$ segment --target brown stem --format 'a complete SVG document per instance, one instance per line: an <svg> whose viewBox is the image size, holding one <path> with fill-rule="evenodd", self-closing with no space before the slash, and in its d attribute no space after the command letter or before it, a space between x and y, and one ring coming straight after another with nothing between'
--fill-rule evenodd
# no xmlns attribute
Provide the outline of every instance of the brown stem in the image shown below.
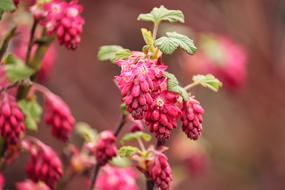
<svg viewBox="0 0 285 190"><path fill-rule="evenodd" d="M4 39L4 40L0 49L0 63L2 59L7 50L9 43L12 38L16 33L16 27L13 27L10 31L6 36Z"/></svg>
<svg viewBox="0 0 285 190"><path fill-rule="evenodd" d="M34 42L35 34L38 23L38 21L39 20L35 19L32 26L30 34L30 38L29 40L28 47L26 55L26 60L25 58L26 65L29 65L31 55L32 51L32 49Z"/></svg>
<svg viewBox="0 0 285 190"><path fill-rule="evenodd" d="M19 84L20 83L16 82L12 84L10 84L0 89L0 94L3 92L18 86Z"/></svg>
<svg viewBox="0 0 285 190"><path fill-rule="evenodd" d="M127 116L126 115L122 115L121 121L120 122L114 134L117 138L120 133L124 125L125 125Z"/></svg>
<svg viewBox="0 0 285 190"><path fill-rule="evenodd" d="M98 175L101 167L101 165L97 164L96 163L93 174L91 178L91 184L89 190L93 190L95 186L97 178Z"/></svg>

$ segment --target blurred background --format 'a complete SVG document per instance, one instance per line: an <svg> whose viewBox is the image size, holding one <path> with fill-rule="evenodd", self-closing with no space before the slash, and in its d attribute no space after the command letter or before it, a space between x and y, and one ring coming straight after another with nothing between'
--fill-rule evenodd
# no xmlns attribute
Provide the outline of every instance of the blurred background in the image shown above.
<svg viewBox="0 0 285 190"><path fill-rule="evenodd" d="M285 0L146 0L79 0L85 9L82 16L86 19L85 29L82 36L82 42L76 51L68 51L64 48L56 47L57 57L50 79L47 83L49 87L67 102L78 121L85 121L98 130L115 128L120 118L120 93L113 81L113 77L119 73L119 67L113 64L98 62L96 55L100 45L118 44L126 48L134 50L140 50L144 43L139 28L144 27L152 30L151 24L136 21L137 16L141 13L149 12L153 7L163 5L169 9L181 9L185 16L186 26L161 24L160 36L167 30L180 31L189 35L198 47L197 55L188 57L182 52L178 52L170 57L166 56L162 59L169 66L169 70L177 76L183 85L187 85L191 80L193 74L212 72L224 82L224 88L217 93L198 87L191 93L195 95L205 109L203 141L196 143L192 142L177 130L168 143L170 150L166 152L170 159L174 172L174 184L173 189L182 190L219 190L223 189L242 190L280 190L285 189L285 82ZM22 161L17 161L7 173L7 182L23 179L24 173ZM41 128L40 138L44 141L60 150L63 145L54 140L46 128ZM78 189L85 183L84 179L76 178L67 189L73 190ZM193 148L193 144L198 144L198 148Z"/></svg>

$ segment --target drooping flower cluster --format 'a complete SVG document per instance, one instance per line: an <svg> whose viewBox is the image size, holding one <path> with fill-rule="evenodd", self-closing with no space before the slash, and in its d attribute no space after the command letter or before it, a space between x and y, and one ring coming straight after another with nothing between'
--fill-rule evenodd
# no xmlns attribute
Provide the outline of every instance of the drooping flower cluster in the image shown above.
<svg viewBox="0 0 285 190"><path fill-rule="evenodd" d="M170 183L172 180L171 169L167 161L167 157L162 153L158 152L155 152L154 155L153 160L151 160L149 164L147 169L147 173L148 177L150 177L158 188L161 190L169 190L170 188Z"/></svg>
<svg viewBox="0 0 285 190"><path fill-rule="evenodd" d="M57 155L50 147L35 139L30 139L22 142L22 147L28 151L30 155L30 159L27 164L26 171L28 175L29 178L35 182L39 182L40 181L44 182L51 188L53 188L62 176L63 174L61 161Z"/></svg>
<svg viewBox="0 0 285 190"><path fill-rule="evenodd" d="M1 135L5 140L8 144L17 144L19 141L21 136L25 129L24 118L24 116L17 104L15 97L9 95L5 93L1 95L0 102L0 131Z"/></svg>
<svg viewBox="0 0 285 190"><path fill-rule="evenodd" d="M168 91L168 79L165 75L166 66L161 62L161 59L152 60L149 56L141 52L132 52L132 55L126 60L120 60L116 62L121 68L121 74L115 78L122 95L122 100L126 105L127 111L129 111L134 119L143 120L151 132L160 140L168 139L170 136L173 129L177 127L177 121L181 118L184 124L183 130L186 132L188 137L194 140L196 140L201 133L202 127L202 114L201 110L198 110L198 106L195 104L195 120L188 118L191 114L187 113L192 109L193 100L190 100L192 104L183 102L181 95L175 92ZM199 112L199 120L196 119L198 117L197 112ZM191 125L196 129L192 129ZM187 117L184 117L186 113ZM196 124L199 121L199 125Z"/></svg>
<svg viewBox="0 0 285 190"><path fill-rule="evenodd" d="M18 182L16 185L16 189L19 190L52 190L44 183L40 182L36 183L30 180L24 180L26 181Z"/></svg>
<svg viewBox="0 0 285 190"><path fill-rule="evenodd" d="M122 100L126 103L127 109L132 115L134 119L144 119L145 114L149 107L153 102L152 93L158 90L160 82L164 78L163 74L166 68L166 66L161 65L157 65L154 61L146 57L144 53L138 52L134 52L132 56L126 61L122 60L116 63L122 68L120 75L115 78L118 86L121 92Z"/></svg>
<svg viewBox="0 0 285 190"><path fill-rule="evenodd" d="M178 103L179 96L178 94L167 91L163 91L163 92L159 94L155 97L153 102L148 111L145 118L146 123L150 130L150 131L154 133L157 138L162 140L164 139L168 139L170 136L172 130L177 127L177 120L179 119L180 113L181 112L179 108L176 104Z"/></svg>
<svg viewBox="0 0 285 190"><path fill-rule="evenodd" d="M96 185L95 184L96 189L105 190L115 190L113 189L120 190L137 190L139 189L137 185L136 184L136 177L137 177L134 171L130 168L118 168L111 166L107 165L103 167L101 172L98 178Z"/></svg>
<svg viewBox="0 0 285 190"><path fill-rule="evenodd" d="M97 163L102 166L104 165L114 157L117 155L117 148L115 142L116 142L116 138L112 132L110 131L104 131L100 133L100 136L98 141L94 147L94 152L93 152L95 155Z"/></svg>
<svg viewBox="0 0 285 190"><path fill-rule="evenodd" d="M79 44L81 40L80 36L83 30L84 20L80 15L83 10L83 6L79 5L77 0L74 0L70 2L67 2L59 0L53 0L44 6L45 14L44 18L41 24L46 28L49 35L57 35L58 40L61 45L65 45L69 49L76 49Z"/></svg>
<svg viewBox="0 0 285 190"><path fill-rule="evenodd" d="M47 93L46 96L45 114L44 119L47 124L52 126L52 134L56 137L61 140L66 141L68 140L72 131L74 127L75 120L70 111L69 108L61 98L51 93Z"/></svg>
<svg viewBox="0 0 285 190"><path fill-rule="evenodd" d="M192 97L190 97L190 100L184 103L182 111L181 119L182 123L182 128L185 133L187 136L189 138L193 140L197 140L200 135L201 135L202 131L202 123L203 119L202 118L202 114L204 113L204 109L203 109L198 101Z"/></svg>

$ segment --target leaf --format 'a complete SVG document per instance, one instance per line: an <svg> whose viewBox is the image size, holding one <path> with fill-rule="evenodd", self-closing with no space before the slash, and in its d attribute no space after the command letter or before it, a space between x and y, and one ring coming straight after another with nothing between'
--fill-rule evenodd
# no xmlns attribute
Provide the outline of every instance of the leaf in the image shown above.
<svg viewBox="0 0 285 190"><path fill-rule="evenodd" d="M21 60L17 59L16 58L12 56L8 56L4 62L7 64L4 67L8 78L11 83L14 83L22 80L27 79L34 74L34 70L24 64Z"/></svg>
<svg viewBox="0 0 285 190"><path fill-rule="evenodd" d="M113 60L115 56L115 54L119 51L123 49L121 46L115 45L107 45L105 46L101 46L98 52L97 56L100 61L102 61Z"/></svg>
<svg viewBox="0 0 285 190"><path fill-rule="evenodd" d="M0 20L1 18L3 13L5 12L9 12L14 11L16 7L15 6L13 0L0 0Z"/></svg>
<svg viewBox="0 0 285 190"><path fill-rule="evenodd" d="M75 130L76 134L77 134L82 137L85 141L89 142L93 142L97 139L97 135L98 135L96 130L95 130L91 127L90 126L88 123L82 122L78 122L77 124L76 122Z"/></svg>
<svg viewBox="0 0 285 190"><path fill-rule="evenodd" d="M18 102L18 104L25 116L25 124L28 129L32 131L36 131L38 127L38 123L40 122L42 113L42 109L41 107L35 98L31 99L33 100L27 100L23 99Z"/></svg>
<svg viewBox="0 0 285 190"><path fill-rule="evenodd" d="M193 41L194 40L192 40L186 36L185 35L174 32L168 32L165 34L167 35L160 38L155 41L155 46L159 48L163 53L167 54L171 54L179 47L183 49L189 54L193 54L195 53L197 49Z"/></svg>
<svg viewBox="0 0 285 190"><path fill-rule="evenodd" d="M154 52L154 40L152 36L152 33L148 30L144 28L142 28L141 31L145 42L148 48L151 52Z"/></svg>
<svg viewBox="0 0 285 190"><path fill-rule="evenodd" d="M172 74L168 72L165 72L164 75L167 79L168 77L168 91L172 92L176 92L176 93L180 94L184 101L185 101L189 100L189 96L187 92L183 87L179 86L179 83L176 77Z"/></svg>
<svg viewBox="0 0 285 190"><path fill-rule="evenodd" d="M138 20L143 21L152 22L156 24L158 24L162 21L167 21L171 23L180 22L180 23L184 23L184 16L181 10L170 10L161 5L159 8L156 7L152 9L153 10L149 13L141 14L138 16Z"/></svg>
<svg viewBox="0 0 285 190"><path fill-rule="evenodd" d="M120 106L120 110L123 115L126 116L128 115L128 111L127 110L125 102L124 104L123 102Z"/></svg>
<svg viewBox="0 0 285 190"><path fill-rule="evenodd" d="M192 80L196 83L198 83L202 85L202 86L210 89L216 92L218 91L221 86L222 88L222 83L214 76L210 74L206 74L208 75L197 75L193 76Z"/></svg>
<svg viewBox="0 0 285 190"><path fill-rule="evenodd" d="M119 149L119 153L120 157L124 158L127 157L127 158L132 156L137 153L141 151L137 148L132 146L124 146Z"/></svg>
<svg viewBox="0 0 285 190"><path fill-rule="evenodd" d="M120 50L116 52L114 58L110 61L115 62L119 60L123 60L129 58L130 55L131 57L132 53L129 49L123 49L121 50Z"/></svg>
<svg viewBox="0 0 285 190"><path fill-rule="evenodd" d="M118 167L125 168L125 167L129 167L131 164L130 160L127 158L119 156L114 157L111 161L112 165L114 165Z"/></svg>
<svg viewBox="0 0 285 190"><path fill-rule="evenodd" d="M131 133L127 133L120 141L121 144L125 144L127 142L133 141L141 138L145 141L147 142L151 140L151 136L149 134L139 131L140 132Z"/></svg>

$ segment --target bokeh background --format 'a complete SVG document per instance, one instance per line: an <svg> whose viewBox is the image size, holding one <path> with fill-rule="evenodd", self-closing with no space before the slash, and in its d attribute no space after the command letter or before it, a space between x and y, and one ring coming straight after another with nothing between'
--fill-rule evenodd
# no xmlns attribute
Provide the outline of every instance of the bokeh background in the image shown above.
<svg viewBox="0 0 285 190"><path fill-rule="evenodd" d="M79 0L85 9L83 15L86 21L85 29L82 36L82 42L76 51L68 51L64 48L57 47L57 60L47 85L68 103L77 120L87 122L93 127L100 131L106 129L115 128L120 118L120 93L113 81L113 77L119 73L119 68L112 64L98 61L96 56L99 46L109 44L118 44L133 50L140 50L144 43L140 31L141 26L151 29L151 24L136 21L139 13L149 12L153 7L163 5L170 9L181 9L185 16L186 26L195 41L200 33L209 32L228 36L241 45L247 54L247 62L246 67L247 75L245 84L240 88L234 91L224 88L218 94L202 88L197 88L193 92L205 109L204 122L203 145L207 153L207 165L205 170L198 175L190 175L184 171L186 166L175 157L179 153L184 153L176 138L188 141L185 135L181 137L177 129L168 144L172 150L166 152L169 156L173 166L174 173L175 189L182 190L222 190L226 189L237 190L280 190L285 189L285 57L285 0L119 0ZM185 71L183 61L185 61L183 52L178 52L171 57L165 56L164 60L171 72L175 73L183 86L191 81L191 74ZM24 179L23 160L16 162L7 173L7 182ZM41 127L40 138L59 150L64 146L53 139L47 129ZM80 189L85 182L83 178L76 178L67 189L73 190ZM162 28L169 27L162 24Z"/></svg>

